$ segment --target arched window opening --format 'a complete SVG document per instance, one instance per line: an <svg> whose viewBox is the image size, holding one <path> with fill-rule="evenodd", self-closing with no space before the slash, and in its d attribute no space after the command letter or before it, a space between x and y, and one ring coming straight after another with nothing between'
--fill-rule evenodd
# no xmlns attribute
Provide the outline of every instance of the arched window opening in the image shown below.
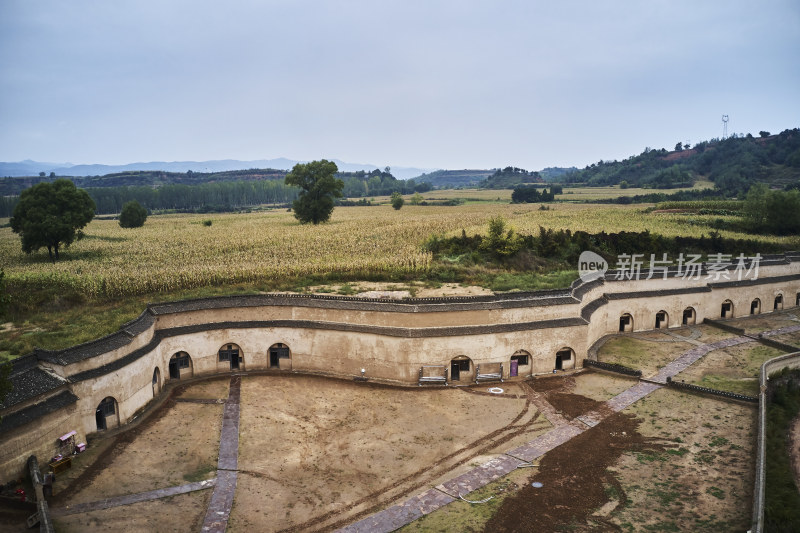
<svg viewBox="0 0 800 533"><path fill-rule="evenodd" d="M561 370L569 368L574 368L574 352L570 347L566 347L561 349L556 352L555 370Z"/></svg>
<svg viewBox="0 0 800 533"><path fill-rule="evenodd" d="M733 318L734 314L734 308L732 300L725 300L721 306L721 318Z"/></svg>
<svg viewBox="0 0 800 533"><path fill-rule="evenodd" d="M239 346L235 344L227 344L220 349L218 353L220 362L229 362L231 370L235 370L240 368L240 362L242 362L242 355Z"/></svg>
<svg viewBox="0 0 800 533"><path fill-rule="evenodd" d="M633 318L631 314L627 313L621 315L619 321L619 332L629 332L633 331Z"/></svg>
<svg viewBox="0 0 800 533"><path fill-rule="evenodd" d="M188 353L181 351L172 355L168 365L169 375L169 379L179 379L182 377L191 377L193 371L191 358Z"/></svg>
<svg viewBox="0 0 800 533"><path fill-rule="evenodd" d="M98 431L109 429L117 425L117 403L114 397L106 397L101 401L96 410L96 422Z"/></svg>
<svg viewBox="0 0 800 533"><path fill-rule="evenodd" d="M282 368L282 360L284 360L284 365L288 364L291 357L290 349L287 345L280 343L276 343L271 346L269 350L269 367L278 369Z"/></svg>
<svg viewBox="0 0 800 533"><path fill-rule="evenodd" d="M450 373L450 381L471 381L472 377L472 369L471 360L467 357L462 355L451 360Z"/></svg>

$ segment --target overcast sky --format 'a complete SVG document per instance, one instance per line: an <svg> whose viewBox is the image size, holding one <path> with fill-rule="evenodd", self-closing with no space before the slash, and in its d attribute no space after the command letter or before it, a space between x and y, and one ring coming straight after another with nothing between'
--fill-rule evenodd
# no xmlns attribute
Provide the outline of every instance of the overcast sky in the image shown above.
<svg viewBox="0 0 800 533"><path fill-rule="evenodd" d="M120 164L141 161L292 158L301 159L338 158L347 162L439 168L487 168L513 165L535 170L550 166L582 166L603 159L621 159L649 147L670 149L679 141L695 142L722 135L721 115L730 115L729 132L779 131L800 126L800 4L797 0L629 1L324 1L2 0L0 4L0 160Z"/></svg>

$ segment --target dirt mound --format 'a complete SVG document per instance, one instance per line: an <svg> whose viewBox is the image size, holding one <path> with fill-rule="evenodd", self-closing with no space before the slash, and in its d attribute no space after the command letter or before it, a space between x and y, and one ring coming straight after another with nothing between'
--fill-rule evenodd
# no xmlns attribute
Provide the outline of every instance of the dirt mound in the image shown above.
<svg viewBox="0 0 800 533"><path fill-rule="evenodd" d="M627 500L625 493L616 478L607 469L612 465L627 451L660 450L661 445L643 437L638 431L639 422L633 415L615 413L596 426L546 454L540 462L540 469L519 491L505 499L495 515L487 524L484 531L492 532L555 531L569 523L572 531L621 531L617 526L599 517L591 517L592 513L611 500L609 494L614 494L618 506L624 505ZM542 483L542 488L532 487L531 482Z"/></svg>

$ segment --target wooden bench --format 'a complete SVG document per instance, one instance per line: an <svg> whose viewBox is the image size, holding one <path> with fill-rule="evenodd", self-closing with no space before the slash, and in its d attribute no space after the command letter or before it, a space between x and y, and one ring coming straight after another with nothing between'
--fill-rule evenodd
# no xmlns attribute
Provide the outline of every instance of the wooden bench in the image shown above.
<svg viewBox="0 0 800 533"><path fill-rule="evenodd" d="M447 386L447 366L422 366L419 371L419 376L418 385L421 386L424 384L442 384ZM431 371L438 368L439 372Z"/></svg>
<svg viewBox="0 0 800 533"><path fill-rule="evenodd" d="M484 369L482 373L480 364L476 365L476 376L475 380L476 384L482 381L498 381L503 382L503 367L502 362L498 364L483 365ZM494 371L488 371L490 370L496 370Z"/></svg>
<svg viewBox="0 0 800 533"><path fill-rule="evenodd" d="M55 475L71 467L72 457L70 456L66 456L59 460L50 463L49 466L52 470Z"/></svg>

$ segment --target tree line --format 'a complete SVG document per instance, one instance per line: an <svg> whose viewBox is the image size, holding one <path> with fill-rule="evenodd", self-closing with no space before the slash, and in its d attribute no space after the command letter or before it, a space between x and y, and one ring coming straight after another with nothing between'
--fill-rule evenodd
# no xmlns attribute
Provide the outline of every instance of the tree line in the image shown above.
<svg viewBox="0 0 800 533"><path fill-rule="evenodd" d="M556 194L562 194L563 188L558 185L553 185L549 191L545 188L541 188L533 185L531 186L521 186L514 188L511 198L512 198L512 203L527 203L550 202L554 201Z"/></svg>
<svg viewBox="0 0 800 533"><path fill-rule="evenodd" d="M131 201L136 201L149 210L167 210L201 212L228 211L263 204L289 204L297 197L298 189L287 185L282 181L263 180L261 181L245 181L210 183L195 185L165 185L156 188L147 186L103 187L92 187L84 189L95 202L97 214L119 214L124 204ZM0 217L11 217L19 199L18 197L0 197Z"/></svg>

